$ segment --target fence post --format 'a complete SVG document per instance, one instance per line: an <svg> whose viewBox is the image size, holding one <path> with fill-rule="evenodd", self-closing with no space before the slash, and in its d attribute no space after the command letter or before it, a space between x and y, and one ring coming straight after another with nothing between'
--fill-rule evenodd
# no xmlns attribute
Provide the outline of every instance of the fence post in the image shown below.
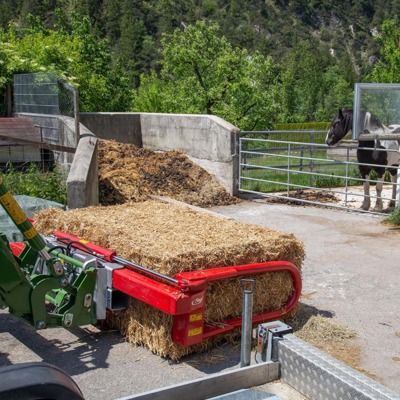
<svg viewBox="0 0 400 400"><path fill-rule="evenodd" d="M77 90L73 89L74 112L75 127L76 143L77 147L80 139L80 131L79 112L79 94Z"/></svg>
<svg viewBox="0 0 400 400"><path fill-rule="evenodd" d="M397 175L396 190L397 204L397 208L400 208L400 176L399 169L397 169Z"/></svg>
<svg viewBox="0 0 400 400"><path fill-rule="evenodd" d="M300 161L299 170L302 171L303 171L303 161L304 153L304 149L302 146L300 149Z"/></svg>
<svg viewBox="0 0 400 400"><path fill-rule="evenodd" d="M314 140L314 132L310 132L310 171L310 187L313 187L313 177L314 167L313 154L314 146L313 148Z"/></svg>
<svg viewBox="0 0 400 400"><path fill-rule="evenodd" d="M288 163L287 180L287 195L289 198L290 194L290 181L291 177L290 170L290 163L291 149L291 145L292 144L288 143Z"/></svg>
<svg viewBox="0 0 400 400"><path fill-rule="evenodd" d="M9 83L7 86L6 99L7 97L7 105L6 116L8 117L12 116L13 111L12 100L12 87Z"/></svg>
<svg viewBox="0 0 400 400"><path fill-rule="evenodd" d="M346 172L345 189L345 206L347 206L348 201L348 197L349 179L349 156L350 150L351 149L347 148L346 155Z"/></svg>
<svg viewBox="0 0 400 400"><path fill-rule="evenodd" d="M249 279L241 279L241 285L243 292L242 322L241 349L241 356L240 367L245 367L250 365L251 346L252 326L253 295L255 284L255 280ZM246 285L249 286L247 289Z"/></svg>

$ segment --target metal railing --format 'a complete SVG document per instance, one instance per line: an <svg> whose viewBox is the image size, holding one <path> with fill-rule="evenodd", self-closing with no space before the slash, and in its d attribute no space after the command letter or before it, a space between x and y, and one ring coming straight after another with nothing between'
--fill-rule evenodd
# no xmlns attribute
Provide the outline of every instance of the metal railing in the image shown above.
<svg viewBox="0 0 400 400"><path fill-rule="evenodd" d="M5 144L0 146L0 173L7 173L11 171L25 171L30 169L32 165L38 166L43 172L48 171L52 171L55 167L57 163L59 155L45 148L39 148L38 146L19 144L15 144L9 145Z"/></svg>
<svg viewBox="0 0 400 400"><path fill-rule="evenodd" d="M376 166L373 164L358 164L356 155L357 149L368 149L357 147L358 142L349 142L330 148L323 143L327 132L320 131L291 133L280 131L269 132L242 132L239 144L240 152L239 190L243 193L250 193L283 200L346 209L358 209L359 204L364 198L363 186L364 182L359 172L359 165ZM387 183L381 197L383 201L390 201L392 193L392 184ZM399 183L395 184L397 195L397 206L400 202L400 196ZM369 199L377 199L375 188L371 188ZM378 183L377 177L371 176L370 184L374 185ZM391 151L377 149L377 151Z"/></svg>

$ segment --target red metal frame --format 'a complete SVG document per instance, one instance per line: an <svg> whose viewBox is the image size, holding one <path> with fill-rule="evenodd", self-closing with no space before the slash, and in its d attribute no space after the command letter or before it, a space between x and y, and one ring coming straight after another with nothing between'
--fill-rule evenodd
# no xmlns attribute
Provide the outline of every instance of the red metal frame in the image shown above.
<svg viewBox="0 0 400 400"><path fill-rule="evenodd" d="M19 257L22 252L25 248L26 244L21 242L10 242L9 245L10 249L14 255L14 256Z"/></svg>
<svg viewBox="0 0 400 400"><path fill-rule="evenodd" d="M254 315L252 320L254 324L281 318L293 310L297 303L301 293L302 284L300 272L292 263L281 261L275 261L202 270L191 272L183 272L175 275L175 279L186 283L185 288L176 288L146 277L127 268L113 271L113 287L164 312L173 315L174 321L172 335L173 341L185 346L201 343L205 339L230 331L241 326L242 318L234 318L220 322L214 326L205 324L204 319L204 313L206 301L206 287L207 283L251 275L283 271L289 272L293 282L293 291L283 308L279 310L267 311Z"/></svg>
<svg viewBox="0 0 400 400"><path fill-rule="evenodd" d="M293 284L293 291L283 308L279 310L265 311L252 317L253 324L281 318L294 309L300 296L302 288L302 282L300 272L294 264L284 261L266 262L224 267L179 273L174 276L178 284L165 283L128 268L114 270L112 282L113 288L173 316L173 329L171 333L173 341L184 346L197 344L208 338L228 332L242 325L242 317L228 319L215 325L207 325L204 321L204 314L206 302L206 285L212 282L258 274L285 271L290 274ZM105 260L113 262L116 252L88 242L77 237L57 230L54 234L59 240L73 241L76 248L85 249L79 242ZM17 257L22 249L21 244L10 243L10 248Z"/></svg>

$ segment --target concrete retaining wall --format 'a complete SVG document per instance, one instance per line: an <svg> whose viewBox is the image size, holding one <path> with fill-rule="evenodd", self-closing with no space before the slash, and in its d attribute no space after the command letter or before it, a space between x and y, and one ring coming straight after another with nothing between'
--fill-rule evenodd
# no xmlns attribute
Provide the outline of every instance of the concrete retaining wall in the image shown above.
<svg viewBox="0 0 400 400"><path fill-rule="evenodd" d="M98 141L97 137L81 124L80 129L80 138L68 176L67 181L67 202L69 208L80 208L99 204L99 190L98 167Z"/></svg>
<svg viewBox="0 0 400 400"><path fill-rule="evenodd" d="M129 143L152 150L158 150L162 151L175 150L185 153L194 162L216 177L230 194L237 195L238 191L239 156L238 151L239 134L240 130L231 124L218 117L206 115L170 114L140 113L81 113L81 123L97 136L106 139L114 139L120 142Z"/></svg>
<svg viewBox="0 0 400 400"><path fill-rule="evenodd" d="M138 147L142 147L142 135L140 121L140 113L102 113L80 113L80 123L84 125L99 138L104 139L114 139L119 142L124 143L131 143Z"/></svg>
<svg viewBox="0 0 400 400"><path fill-rule="evenodd" d="M54 151L57 164L64 170L67 175L67 200L69 208L76 208L99 204L98 174L97 137L81 124L80 129L80 140L77 147L77 142L75 130L75 120L69 117L53 115L31 114L16 114L17 117L30 119L42 129L43 139L46 143L54 144L71 148L75 148L75 153L59 151Z"/></svg>
<svg viewBox="0 0 400 400"><path fill-rule="evenodd" d="M59 152L57 161L65 167L68 172L67 186L68 208L76 208L99 204L98 179L97 138L112 139L124 143L131 143L139 147L162 151L175 150L183 152L194 162L216 177L230 194L238 195L239 156L238 147L240 130L219 117L204 115L133 113L80 113L80 142L76 147L75 123L73 118L59 116L30 114L21 114L17 116L32 119L34 123L43 127L44 138L47 142L75 148L75 155L69 153Z"/></svg>
<svg viewBox="0 0 400 400"><path fill-rule="evenodd" d="M73 118L54 115L33 114L27 113L16 114L17 117L24 118L28 118L41 129L42 136L44 142L67 147L76 148L77 139L76 139L74 119ZM54 151L56 160L59 165L62 166L65 171L68 172L73 161L74 155L71 153Z"/></svg>

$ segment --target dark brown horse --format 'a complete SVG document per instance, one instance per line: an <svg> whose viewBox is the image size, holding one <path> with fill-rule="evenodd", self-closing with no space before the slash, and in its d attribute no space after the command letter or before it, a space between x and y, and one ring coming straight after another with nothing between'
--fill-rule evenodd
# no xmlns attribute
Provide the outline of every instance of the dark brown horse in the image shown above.
<svg viewBox="0 0 400 400"><path fill-rule="evenodd" d="M359 147L357 150L357 158L359 165L359 170L363 180L364 194L364 199L361 208L368 211L370 207L370 175L371 171L375 171L378 177L376 187L376 200L375 211L382 211L383 207L382 196L381 198L384 175L387 168L391 176L392 188L392 197L389 203L388 210L394 209L396 200L397 178L397 174L399 163L399 145L397 140L367 140L363 141L359 141ZM353 110L347 109L340 109L338 113L334 118L332 122L326 137L326 144L329 146L334 146L342 140L353 127ZM362 112L361 117L362 125L360 129L364 134L389 133L393 133L398 130L393 126L387 127L375 116L368 112Z"/></svg>

